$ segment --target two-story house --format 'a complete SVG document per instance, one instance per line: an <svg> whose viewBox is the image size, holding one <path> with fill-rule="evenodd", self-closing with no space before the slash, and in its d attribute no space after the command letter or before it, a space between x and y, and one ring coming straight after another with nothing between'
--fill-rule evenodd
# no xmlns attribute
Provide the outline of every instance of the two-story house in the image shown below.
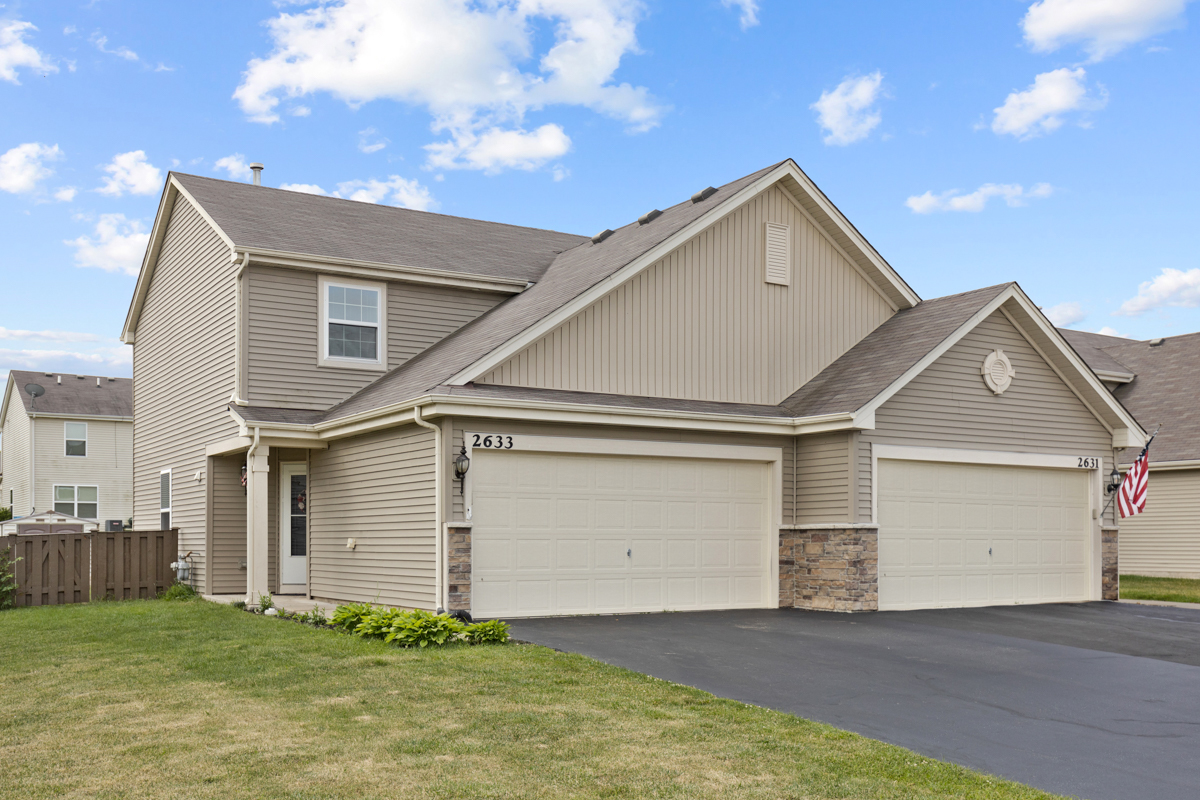
<svg viewBox="0 0 1200 800"><path fill-rule="evenodd" d="M296 592L310 597L468 611L483 617L783 606L861 610L1071 601L1115 596L1116 531L1111 514L1100 516L1114 449L1141 445L1145 432L1014 282L924 301L790 159L591 237L437 215L173 173L168 178L123 333L135 352L135 526L177 525L205 593Z"/></svg>
<svg viewBox="0 0 1200 800"><path fill-rule="evenodd" d="M131 379L12 370L9 375L0 407L0 435L4 456L0 480L0 504L12 508L13 517L25 517L38 512L55 512L103 524L110 520L129 521L133 511L133 392Z"/></svg>

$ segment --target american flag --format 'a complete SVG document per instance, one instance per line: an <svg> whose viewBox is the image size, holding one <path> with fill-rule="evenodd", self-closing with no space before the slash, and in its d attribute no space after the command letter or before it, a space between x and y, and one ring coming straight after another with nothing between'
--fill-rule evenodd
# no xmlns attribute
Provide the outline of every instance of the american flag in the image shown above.
<svg viewBox="0 0 1200 800"><path fill-rule="evenodd" d="M1153 440L1153 435L1126 474L1118 493L1118 507L1121 519L1144 512L1146 505L1148 486L1148 452L1150 444Z"/></svg>

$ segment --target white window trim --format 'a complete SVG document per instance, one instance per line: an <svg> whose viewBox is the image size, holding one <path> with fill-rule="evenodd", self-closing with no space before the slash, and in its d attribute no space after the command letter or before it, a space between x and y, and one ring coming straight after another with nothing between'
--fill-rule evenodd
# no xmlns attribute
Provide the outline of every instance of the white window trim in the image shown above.
<svg viewBox="0 0 1200 800"><path fill-rule="evenodd" d="M319 333L318 366L382 371L386 371L388 362L387 351L387 287L385 283L368 282L350 279L321 276L319 280ZM330 286L373 290L379 292L379 308L377 360L372 360L334 357L328 356L328 291Z"/></svg>
<svg viewBox="0 0 1200 800"><path fill-rule="evenodd" d="M99 486L90 484L52 484L51 505L51 510L55 513L59 513L55 507L59 501L57 499L57 488L69 486L74 489L73 509L71 515L82 519L95 520L100 520ZM96 489L96 517L83 517L77 513L80 502L79 497L79 488L92 488Z"/></svg>
<svg viewBox="0 0 1200 800"><path fill-rule="evenodd" d="M89 429L87 422L80 422L73 420L66 420L64 423L64 456L74 458L87 458L88 434ZM66 432L68 424L79 424L84 426L84 435L83 440L85 447L85 453L82 455L73 455L66 452L67 446L67 442L72 440L79 441L78 439L69 439Z"/></svg>
<svg viewBox="0 0 1200 800"><path fill-rule="evenodd" d="M162 513L166 513L172 516L169 520L172 524L174 523L172 511L173 503L173 494L174 490L172 468L160 470L159 477L159 485L158 489L159 497L159 524L161 528L161 517ZM164 508L161 504L161 481L164 474L168 475L169 497L169 505Z"/></svg>

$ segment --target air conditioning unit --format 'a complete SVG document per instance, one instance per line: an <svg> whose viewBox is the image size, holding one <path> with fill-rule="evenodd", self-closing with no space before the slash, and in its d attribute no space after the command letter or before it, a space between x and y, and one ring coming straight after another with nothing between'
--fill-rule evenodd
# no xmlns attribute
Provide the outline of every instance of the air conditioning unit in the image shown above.
<svg viewBox="0 0 1200 800"><path fill-rule="evenodd" d="M106 520L104 528L105 532L120 532L125 529L124 522L119 519L114 520Z"/></svg>

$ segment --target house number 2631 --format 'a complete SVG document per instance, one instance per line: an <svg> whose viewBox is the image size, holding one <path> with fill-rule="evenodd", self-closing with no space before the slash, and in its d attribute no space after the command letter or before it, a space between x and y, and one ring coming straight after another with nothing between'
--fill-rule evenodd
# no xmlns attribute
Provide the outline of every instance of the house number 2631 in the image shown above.
<svg viewBox="0 0 1200 800"><path fill-rule="evenodd" d="M473 447L480 447L494 449L511 449L513 446L513 440L512 436L497 435L489 435L473 434Z"/></svg>
<svg viewBox="0 0 1200 800"><path fill-rule="evenodd" d="M1100 459L1095 457L1078 457L1078 468L1087 469L1096 469L1100 467Z"/></svg>

